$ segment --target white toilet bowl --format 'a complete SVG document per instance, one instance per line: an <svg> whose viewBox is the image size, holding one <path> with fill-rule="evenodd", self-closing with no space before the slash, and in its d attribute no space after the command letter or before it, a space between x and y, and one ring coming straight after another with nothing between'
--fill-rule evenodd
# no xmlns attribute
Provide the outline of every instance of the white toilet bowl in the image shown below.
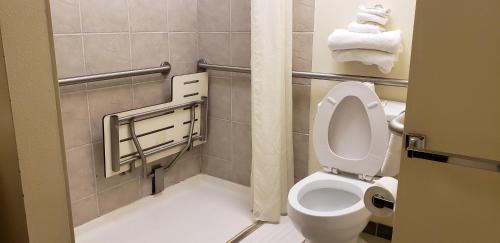
<svg viewBox="0 0 500 243"><path fill-rule="evenodd" d="M318 105L318 110L314 120L313 137L314 149L323 171L317 172L303 179L294 185L289 192L288 199L288 214L294 225L303 235L307 242L320 243L347 243L359 241L359 235L367 224L371 214L365 206L363 200L364 193L373 183L372 181L382 167L388 146L389 134L384 109L377 95L364 84L357 82L345 82L334 87Z"/></svg>

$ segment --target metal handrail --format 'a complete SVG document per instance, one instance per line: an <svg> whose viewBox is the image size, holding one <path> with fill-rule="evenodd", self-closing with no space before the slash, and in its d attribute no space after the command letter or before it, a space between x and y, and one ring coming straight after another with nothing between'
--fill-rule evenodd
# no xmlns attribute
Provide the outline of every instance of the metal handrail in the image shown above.
<svg viewBox="0 0 500 243"><path fill-rule="evenodd" d="M160 67L141 69L132 70L115 72L98 74L93 75L81 76L66 78L58 80L59 86L63 86L94 82L98 81L114 79L128 77L138 76L152 74L160 73L164 75L168 75L171 69L171 65L167 62L163 62Z"/></svg>
<svg viewBox="0 0 500 243"><path fill-rule="evenodd" d="M300 71L292 71L292 76L298 78L318 79L323 80L341 81L342 82L347 81L351 81L370 82L379 85L393 86L400 87L408 87L408 80L375 77L354 75L335 74L327 73L308 72ZM235 66L222 65L214 64L208 64L204 59L200 59L197 64L199 70L213 70L233 72L246 73L251 73L251 68L247 67Z"/></svg>

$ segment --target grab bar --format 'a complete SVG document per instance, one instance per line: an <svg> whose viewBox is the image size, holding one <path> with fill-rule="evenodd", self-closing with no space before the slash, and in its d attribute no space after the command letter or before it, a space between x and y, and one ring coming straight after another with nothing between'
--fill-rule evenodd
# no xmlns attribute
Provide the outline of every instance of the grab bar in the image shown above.
<svg viewBox="0 0 500 243"><path fill-rule="evenodd" d="M376 84L381 85L401 87L408 87L408 80L375 77L354 75L335 74L325 73L308 72L300 71L292 71L292 76L296 78L318 79L323 80L342 81L340 82L349 81L370 82ZM247 67L233 66L213 64L208 64L204 59L200 59L197 64L199 71L208 70L213 70L234 72L245 73L251 73L251 68Z"/></svg>
<svg viewBox="0 0 500 243"><path fill-rule="evenodd" d="M402 136L404 132L404 120L405 114L403 111L403 113L393 119L389 122L389 129L396 134Z"/></svg>
<svg viewBox="0 0 500 243"><path fill-rule="evenodd" d="M166 75L171 71L171 65L167 62L163 62L160 67L141 69L132 70L115 72L98 74L93 75L81 76L66 78L58 80L59 86L65 86L86 83L120 78L138 76L152 74L160 73Z"/></svg>

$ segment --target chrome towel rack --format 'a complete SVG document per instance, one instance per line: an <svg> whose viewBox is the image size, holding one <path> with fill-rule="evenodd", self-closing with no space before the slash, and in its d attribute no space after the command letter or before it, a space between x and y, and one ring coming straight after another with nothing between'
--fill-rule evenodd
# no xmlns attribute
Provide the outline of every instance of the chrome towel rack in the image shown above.
<svg viewBox="0 0 500 243"><path fill-rule="evenodd" d="M171 69L171 65L167 62L163 62L160 67L141 69L114 72L108 73L104 73L92 75L80 76L61 79L58 80L59 86L65 86L85 83L89 83L99 81L128 77L138 76L152 74L160 73L164 75L168 75Z"/></svg>
<svg viewBox="0 0 500 243"><path fill-rule="evenodd" d="M296 71L292 71L292 76L296 78L300 78L315 79L324 80L339 81L343 82L345 81L349 81L370 82L379 85L393 86L400 87L408 87L408 80L373 77L368 76L348 75L340 74L322 73L312 72ZM213 70L233 72L246 73L251 73L251 68L247 67L235 66L222 65L214 64L208 64L204 59L200 59L197 64L199 71L209 70Z"/></svg>

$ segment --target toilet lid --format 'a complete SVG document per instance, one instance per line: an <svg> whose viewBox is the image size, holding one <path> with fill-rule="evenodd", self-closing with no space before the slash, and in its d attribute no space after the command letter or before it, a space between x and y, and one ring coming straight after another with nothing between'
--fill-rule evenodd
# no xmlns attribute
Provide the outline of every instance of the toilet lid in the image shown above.
<svg viewBox="0 0 500 243"><path fill-rule="evenodd" d="M388 146L389 134L383 107L377 95L365 85L359 82L345 82L335 86L318 105L318 109L315 118L313 132L313 141L315 150L317 157L325 170L335 172L338 170L361 175L365 178L369 178L377 174L381 168L385 157Z"/></svg>

